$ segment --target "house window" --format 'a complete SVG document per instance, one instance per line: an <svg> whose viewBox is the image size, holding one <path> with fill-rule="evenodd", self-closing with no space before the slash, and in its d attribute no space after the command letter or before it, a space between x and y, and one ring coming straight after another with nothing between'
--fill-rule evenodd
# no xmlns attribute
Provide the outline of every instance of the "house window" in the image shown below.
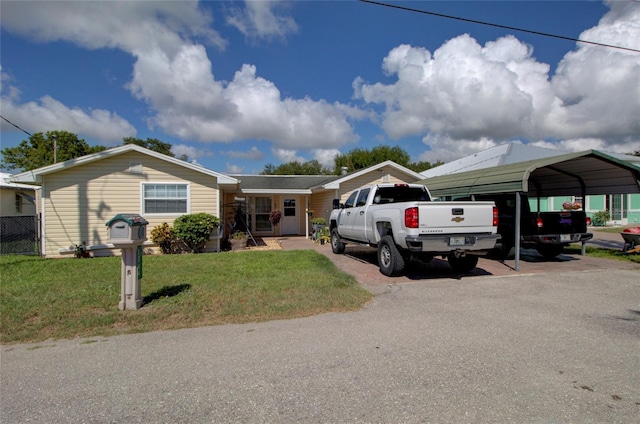
<svg viewBox="0 0 640 424"><path fill-rule="evenodd" d="M285 199L283 203L284 205L284 216L287 217L292 216L296 217L296 200L294 199Z"/></svg>
<svg viewBox="0 0 640 424"><path fill-rule="evenodd" d="M143 214L183 214L188 212L188 184L172 184L168 183L158 184L145 184L142 185L143 199Z"/></svg>
<svg viewBox="0 0 640 424"><path fill-rule="evenodd" d="M255 197L255 208L256 230L257 232L264 231L271 231L272 229L271 224L269 218L272 208L272 198L268 197Z"/></svg>

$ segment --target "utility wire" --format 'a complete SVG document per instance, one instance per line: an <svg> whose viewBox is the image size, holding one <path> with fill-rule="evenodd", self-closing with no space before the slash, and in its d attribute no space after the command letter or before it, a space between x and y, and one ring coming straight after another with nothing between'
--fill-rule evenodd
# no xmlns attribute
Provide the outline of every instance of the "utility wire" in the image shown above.
<svg viewBox="0 0 640 424"><path fill-rule="evenodd" d="M401 6L370 0L357 0L364 3L365 3L418 13L466 22L494 27L538 35L566 40L605 47L619 49L633 52L640 53L640 50L627 47L606 44L569 37L536 31L520 28L481 21L432 12Z"/></svg>
<svg viewBox="0 0 640 424"><path fill-rule="evenodd" d="M10 121L3 116L1 114L0 117L1 118L8 123L18 129L30 136L32 136L32 134L31 134L22 128L15 124Z"/></svg>

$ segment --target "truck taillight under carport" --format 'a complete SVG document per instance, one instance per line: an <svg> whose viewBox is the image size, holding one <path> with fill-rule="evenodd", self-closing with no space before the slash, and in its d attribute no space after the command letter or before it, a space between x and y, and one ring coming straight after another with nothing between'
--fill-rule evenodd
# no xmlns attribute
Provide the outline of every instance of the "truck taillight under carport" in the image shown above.
<svg viewBox="0 0 640 424"><path fill-rule="evenodd" d="M493 226L497 227L499 223L499 214L498 209L495 205L493 208L493 219L492 226Z"/></svg>

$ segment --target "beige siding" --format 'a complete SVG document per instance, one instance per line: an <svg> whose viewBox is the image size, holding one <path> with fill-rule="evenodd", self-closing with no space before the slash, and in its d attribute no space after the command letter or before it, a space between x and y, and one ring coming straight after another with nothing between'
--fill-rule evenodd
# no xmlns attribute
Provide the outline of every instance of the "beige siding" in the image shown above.
<svg viewBox="0 0 640 424"><path fill-rule="evenodd" d="M135 151L65 170L46 176L44 187L45 206L45 255L50 256L59 256L59 250L84 242L88 245L105 245L108 238L106 222L118 213L130 213L141 214L141 183L183 182L189 184L190 206L190 213L205 212L220 216L217 207L218 191L216 178L136 152ZM176 215L161 216L145 215L145 219L149 220L148 233L156 226L164 222L173 223ZM129 171L130 163L142 163L142 173L133 173ZM115 253L108 251L95 251L94 255L111 254Z"/></svg>
<svg viewBox="0 0 640 424"><path fill-rule="evenodd" d="M36 214L35 204L28 201L28 200L17 195L19 192L32 197L35 197L35 191L31 190L0 188L0 216L6 217L7 216L31 216Z"/></svg>
<svg viewBox="0 0 640 424"><path fill-rule="evenodd" d="M334 197L334 191L330 190L313 194L310 201L310 210L314 211L312 218L318 218L320 217L325 218L328 224L332 208L332 205Z"/></svg>

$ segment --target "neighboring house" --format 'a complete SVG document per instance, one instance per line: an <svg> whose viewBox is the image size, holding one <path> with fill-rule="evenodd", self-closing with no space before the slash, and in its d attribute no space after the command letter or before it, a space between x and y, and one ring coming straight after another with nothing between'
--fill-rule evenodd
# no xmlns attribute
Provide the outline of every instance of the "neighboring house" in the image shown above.
<svg viewBox="0 0 640 424"><path fill-rule="evenodd" d="M32 216L36 215L36 209L35 200L37 187L32 185L15 183L11 181L12 175L8 173L0 173L0 217L19 216Z"/></svg>
<svg viewBox="0 0 640 424"><path fill-rule="evenodd" d="M422 172L422 179L488 168L567 154L568 152L542 148L516 143L506 143ZM619 225L640 224L640 194L610 194L606 195L590 195L585 199L573 196L548 197L540 198L540 211L562 211L562 204L566 202L577 202L582 204L588 216L593 217L599 211L609 211L611 218L609 223ZM640 157L607 153L605 154L624 161L640 169ZM538 205L538 199L530 198L531 207L536 209Z"/></svg>
<svg viewBox="0 0 640 424"><path fill-rule="evenodd" d="M73 253L75 245L83 244L96 256L119 254L119 250L106 244L108 235L106 223L118 213L140 214L149 222L148 233L156 226L164 222L172 224L174 219L183 214L205 212L220 216L222 192L225 186L234 189L237 183L236 179L181 160L130 144L14 175L13 181L41 185L41 195L38 202L42 228L41 251L44 256L55 257ZM219 237L206 246L208 251L220 250Z"/></svg>
<svg viewBox="0 0 640 424"><path fill-rule="evenodd" d="M37 187L30 185L11 182L11 174L5 173L0 173L0 254L39 254L37 245L38 235L38 226L37 211L35 203Z"/></svg>
<svg viewBox="0 0 640 424"><path fill-rule="evenodd" d="M225 219L227 228L232 228L239 217L243 221L240 225L247 225L254 236L285 235L309 235L311 219L321 217L328 220L335 200L343 203L353 191L363 186L378 183L409 183L421 179L421 175L391 161L386 161L377 165L355 172L341 175L291 176L233 175L239 182L236 192L227 192L225 196ZM281 223L273 229L269 221L269 213L276 208L282 212Z"/></svg>

